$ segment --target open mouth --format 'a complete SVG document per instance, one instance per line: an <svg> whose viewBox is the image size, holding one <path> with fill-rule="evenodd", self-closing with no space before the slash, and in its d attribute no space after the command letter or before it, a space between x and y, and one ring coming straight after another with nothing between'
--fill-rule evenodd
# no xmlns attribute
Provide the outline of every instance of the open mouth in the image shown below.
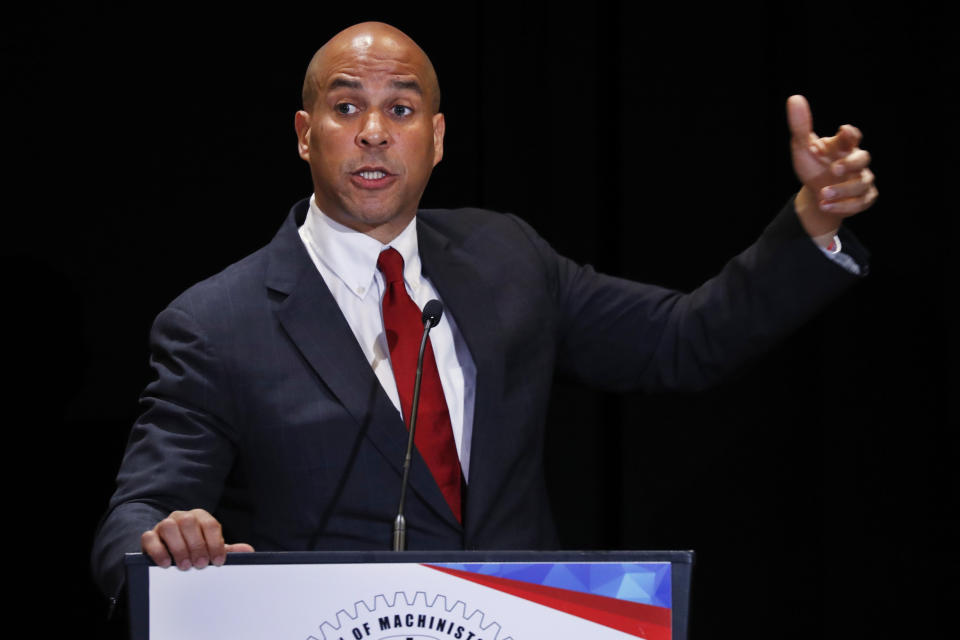
<svg viewBox="0 0 960 640"><path fill-rule="evenodd" d="M383 168L373 167L363 167L351 174L353 183L358 187L364 189L374 189L385 188L394 182L397 178L397 174L393 174Z"/></svg>

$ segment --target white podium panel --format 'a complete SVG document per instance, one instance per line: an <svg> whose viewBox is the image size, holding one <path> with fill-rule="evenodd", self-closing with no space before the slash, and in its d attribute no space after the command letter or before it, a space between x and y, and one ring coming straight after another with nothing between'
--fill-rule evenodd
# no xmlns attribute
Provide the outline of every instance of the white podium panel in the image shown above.
<svg viewBox="0 0 960 640"><path fill-rule="evenodd" d="M288 638L294 640L509 640L559 638L685 640L692 552L440 552L420 553L351 552L347 553L263 553L231 555L224 566L185 571L158 568L138 553L127 556L132 635L138 640L191 640Z"/></svg>

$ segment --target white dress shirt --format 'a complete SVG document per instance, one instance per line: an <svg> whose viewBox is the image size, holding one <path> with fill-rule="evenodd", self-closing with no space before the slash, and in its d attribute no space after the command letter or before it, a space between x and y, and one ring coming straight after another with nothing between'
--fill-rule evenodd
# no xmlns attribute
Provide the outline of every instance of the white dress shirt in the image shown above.
<svg viewBox="0 0 960 640"><path fill-rule="evenodd" d="M415 219L388 245L384 245L374 238L338 223L324 214L311 197L309 210L304 223L299 229L301 239L352 330L367 360L388 396L401 415L400 402L384 331L382 300L385 290L385 280L376 265L380 252L388 247L396 249L404 259L404 279L407 292L421 310L430 299L441 299L432 284L422 273ZM440 323L431 330L430 338L449 412L451 424L464 478L468 480L476 379L476 367L449 309L445 309Z"/></svg>

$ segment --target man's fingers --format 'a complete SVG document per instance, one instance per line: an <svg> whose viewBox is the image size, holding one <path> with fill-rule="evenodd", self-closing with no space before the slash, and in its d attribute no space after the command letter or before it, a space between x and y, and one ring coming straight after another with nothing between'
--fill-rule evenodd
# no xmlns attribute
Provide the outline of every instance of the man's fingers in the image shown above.
<svg viewBox="0 0 960 640"><path fill-rule="evenodd" d="M807 146L809 151L820 157L821 162L829 161L822 158L828 153L828 148L823 139L817 137L815 134L811 133L809 136Z"/></svg>
<svg viewBox="0 0 960 640"><path fill-rule="evenodd" d="M812 237L816 237L839 225L842 219L871 207L878 195L870 169L870 154L859 147L862 137L860 130L849 124L842 125L832 137L818 137L813 131L812 117L809 105L804 96L794 95L787 100L787 116L791 134L790 142L794 171L804 186L795 201L804 228Z"/></svg>
<svg viewBox="0 0 960 640"><path fill-rule="evenodd" d="M856 148L862 139L862 134L854 125L845 124L840 127L834 137L836 147L835 154L845 154L850 152Z"/></svg>
<svg viewBox="0 0 960 640"><path fill-rule="evenodd" d="M183 539L188 549L190 566L194 566L198 568L203 568L209 564L210 557L207 550L207 545L197 515L192 512L176 512L170 516L176 520ZM178 566L184 568L178 561Z"/></svg>
<svg viewBox="0 0 960 640"><path fill-rule="evenodd" d="M867 189L863 195L855 197L823 203L819 205L822 210L845 217L862 211L872 206L878 196L878 191L875 186L871 185Z"/></svg>
<svg viewBox="0 0 960 640"><path fill-rule="evenodd" d="M178 522L171 514L155 526L153 531L157 534L160 540L166 547L174 563L181 569L186 569L192 566L190 559L190 551L187 544L184 539Z"/></svg>
<svg viewBox="0 0 960 640"><path fill-rule="evenodd" d="M841 183L830 185L820 190L820 196L822 204L861 196L868 192L874 185L874 174L868 169L863 169L854 178Z"/></svg>
<svg viewBox="0 0 960 640"><path fill-rule="evenodd" d="M170 566L171 562L171 557L168 552L166 547L155 530L148 530L141 535L141 549L159 566L165 568Z"/></svg>
<svg viewBox="0 0 960 640"><path fill-rule="evenodd" d="M849 124L844 124L839 128L838 133L849 139L853 142L854 146L859 145L863 138L862 132L856 126Z"/></svg>
<svg viewBox="0 0 960 640"><path fill-rule="evenodd" d="M216 565L222 565L225 560L226 551L220 523L214 517L204 510L196 510L197 523L202 533L205 544L205 551L207 559L212 563Z"/></svg>
<svg viewBox="0 0 960 640"><path fill-rule="evenodd" d="M813 129L812 124L812 116L809 105L804 96L800 95L793 95L788 98L786 106L788 123L794 144L801 144L808 147Z"/></svg>
<svg viewBox="0 0 960 640"><path fill-rule="evenodd" d="M867 167L871 160L870 154L865 150L857 148L852 151L847 155L832 163L831 169L834 174L840 176L849 173L853 173L861 171Z"/></svg>
<svg viewBox="0 0 960 640"><path fill-rule="evenodd" d="M874 174L868 169L863 169L856 178L845 182L829 186L821 189L819 207L825 211L846 216L863 211L871 206L879 195L874 182Z"/></svg>
<svg viewBox="0 0 960 640"><path fill-rule="evenodd" d="M141 538L141 548L160 566L169 566L171 561L181 569L187 569L191 567L203 568L212 562L216 564L223 564L227 552L219 522L210 514L201 508L188 511L175 511L161 521L150 531L144 533Z"/></svg>
<svg viewBox="0 0 960 640"><path fill-rule="evenodd" d="M202 569L211 563L219 566L225 562L227 552L253 552L254 548L246 543L225 544L220 523L208 512L202 509L194 509L190 511L175 511L158 523L153 529L141 535L141 547L159 567L168 567L173 563L183 570L193 567Z"/></svg>
<svg viewBox="0 0 960 640"><path fill-rule="evenodd" d="M845 124L840 127L834 136L819 138L823 156L833 159L843 158L856 150L862 138L862 134L859 129L850 124Z"/></svg>

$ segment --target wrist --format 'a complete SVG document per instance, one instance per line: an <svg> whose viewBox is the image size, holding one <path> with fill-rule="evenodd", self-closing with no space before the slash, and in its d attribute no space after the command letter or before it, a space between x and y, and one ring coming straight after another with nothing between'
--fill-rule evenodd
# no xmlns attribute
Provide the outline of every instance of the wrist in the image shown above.
<svg viewBox="0 0 960 640"><path fill-rule="evenodd" d="M804 229L814 242L826 250L833 241L834 237L839 229L839 225L837 217L821 210L816 196L807 186L803 186L794 199L794 206L799 220Z"/></svg>

